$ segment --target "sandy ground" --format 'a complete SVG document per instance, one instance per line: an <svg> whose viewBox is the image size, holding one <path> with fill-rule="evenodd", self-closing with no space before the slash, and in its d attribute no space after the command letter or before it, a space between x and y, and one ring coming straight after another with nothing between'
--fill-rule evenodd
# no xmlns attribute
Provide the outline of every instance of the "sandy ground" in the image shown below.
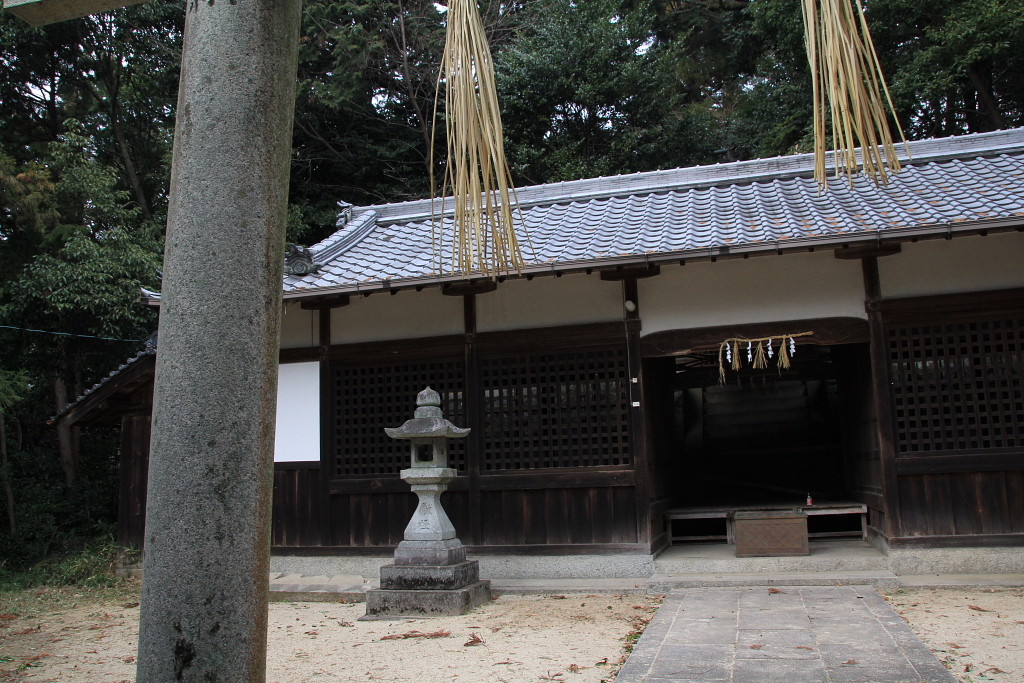
<svg viewBox="0 0 1024 683"><path fill-rule="evenodd" d="M661 600L641 595L594 595L570 594L563 596L505 596L464 616L424 620L358 621L365 612L363 604L311 603L271 603L270 614L267 681L273 683L376 681L445 682L449 681L484 682L568 681L586 683L613 680L631 646L655 612ZM123 683L134 681L139 609L137 603L94 604L30 616L0 615L0 681Z"/></svg>
<svg viewBox="0 0 1024 683"><path fill-rule="evenodd" d="M1004 683L1024 683L1024 588L969 589L947 589L919 588L896 591L886 596L891 605L906 619L913 629L961 682L1000 681Z"/></svg>
<svg viewBox="0 0 1024 683"><path fill-rule="evenodd" d="M324 681L492 682L563 681L583 683L611 681L637 637L652 616L661 600L638 595L568 595L562 596L504 596L466 616L425 620L359 621L365 610L362 604L308 603L275 603L271 605L267 680L272 683L302 683ZM0 614L0 681L130 683L134 680L138 614L137 602L87 601L81 605L42 611ZM904 589L885 596L961 682L992 681L1024 683L1024 589Z"/></svg>

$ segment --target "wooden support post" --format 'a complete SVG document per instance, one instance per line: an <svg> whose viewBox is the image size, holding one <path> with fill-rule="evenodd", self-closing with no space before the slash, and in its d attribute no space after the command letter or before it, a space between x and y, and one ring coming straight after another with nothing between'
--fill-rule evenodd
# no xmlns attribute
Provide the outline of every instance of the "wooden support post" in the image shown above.
<svg viewBox="0 0 1024 683"><path fill-rule="evenodd" d="M182 65L174 144L164 271L160 345L156 367L137 680L148 682L181 681L265 682L272 477L285 230L301 0L249 0L245 2L191 2L187 3Z"/></svg>
<svg viewBox="0 0 1024 683"><path fill-rule="evenodd" d="M464 295L464 329L465 333L464 388L465 424L473 428L466 441L466 472L468 479L468 509L471 511L467 539L467 545L476 545L483 544L482 511L482 494L480 490L480 479L482 467L484 437L483 420L483 390L481 382L479 352L476 341L477 323L477 298L475 292Z"/></svg>
<svg viewBox="0 0 1024 683"><path fill-rule="evenodd" d="M885 532L888 538L901 535L898 483L896 470L892 402L890 391L890 361L881 312L878 305L882 297L877 258L873 256L862 259L862 263L869 331L872 389L874 400L886 522Z"/></svg>
<svg viewBox="0 0 1024 683"><path fill-rule="evenodd" d="M647 409L644 400L640 338L641 322L640 318L637 280L634 276L622 279L623 305L628 366L627 385L630 403L630 437L633 467L635 474L634 494L636 498L637 530L637 543L651 543L650 499L650 470L651 460L648 448L647 421L645 417Z"/></svg>

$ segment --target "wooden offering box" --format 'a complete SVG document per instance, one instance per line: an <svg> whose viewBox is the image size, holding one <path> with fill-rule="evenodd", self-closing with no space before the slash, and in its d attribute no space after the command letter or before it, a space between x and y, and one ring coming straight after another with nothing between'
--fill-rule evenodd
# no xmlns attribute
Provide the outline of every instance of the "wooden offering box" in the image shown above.
<svg viewBox="0 0 1024 683"><path fill-rule="evenodd" d="M774 510L770 511L737 511L734 516L736 557L781 556L809 555L807 517L802 510Z"/></svg>

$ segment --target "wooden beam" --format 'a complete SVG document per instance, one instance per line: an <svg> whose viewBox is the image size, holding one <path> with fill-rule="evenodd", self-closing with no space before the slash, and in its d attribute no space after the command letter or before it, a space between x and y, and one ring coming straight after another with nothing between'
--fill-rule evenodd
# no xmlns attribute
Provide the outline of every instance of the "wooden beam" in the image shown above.
<svg viewBox="0 0 1024 683"><path fill-rule="evenodd" d="M1009 449L1005 452L984 452L949 455L938 455L934 454L925 456L901 457L896 458L895 468L898 475L924 475L969 472L984 472L1024 470L1024 452L1020 449Z"/></svg>
<svg viewBox="0 0 1024 683"><path fill-rule="evenodd" d="M480 279L482 280L454 282L442 285L442 294L448 296L462 296L480 294L491 292L496 290L497 286L497 281L493 279Z"/></svg>
<svg viewBox="0 0 1024 683"><path fill-rule="evenodd" d="M349 305L350 301L349 295L333 295L312 299L305 299L300 301L300 308L304 310L322 310L343 307Z"/></svg>
<svg viewBox="0 0 1024 683"><path fill-rule="evenodd" d="M756 338L808 331L814 331L813 336L801 338L801 343L824 345L865 342L869 336L868 324L864 319L849 317L804 319L766 323L753 323L664 331L645 336L641 342L640 353L645 357L675 355L704 350L716 350L724 339L736 337L745 338Z"/></svg>
<svg viewBox="0 0 1024 683"><path fill-rule="evenodd" d="M878 258L897 254L901 252L901 243L889 243L887 244L857 245L853 246L844 245L835 249L834 254L836 259L845 260L851 260L867 258Z"/></svg>
<svg viewBox="0 0 1024 683"><path fill-rule="evenodd" d="M655 264L645 264L633 266L618 266L613 269L600 270L600 278L605 281L620 281L633 280L656 276L660 274L660 266Z"/></svg>
<svg viewBox="0 0 1024 683"><path fill-rule="evenodd" d="M1024 534L973 534L971 535L944 535L922 536L892 537L888 540L888 546L893 549L914 548L957 548L980 547L1017 547L1024 546Z"/></svg>
<svg viewBox="0 0 1024 683"><path fill-rule="evenodd" d="M106 12L123 7L140 3L146 0L3 0L3 9L34 26L40 26Z"/></svg>

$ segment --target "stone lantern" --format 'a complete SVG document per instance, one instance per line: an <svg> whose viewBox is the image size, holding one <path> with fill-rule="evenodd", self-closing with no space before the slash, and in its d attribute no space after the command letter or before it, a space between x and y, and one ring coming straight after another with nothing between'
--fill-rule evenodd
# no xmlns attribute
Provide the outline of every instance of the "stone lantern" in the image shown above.
<svg viewBox="0 0 1024 683"><path fill-rule="evenodd" d="M428 387L417 395L417 407L412 418L400 427L384 430L391 438L409 440L411 466L399 473L418 497L418 505L404 533L404 539L396 549L394 564L381 567L381 589L367 592L367 617L385 618L417 616L444 616L462 614L490 599L489 582L479 580L479 562L466 560L466 551L442 506L440 496L458 473L448 466L447 440L451 438L465 438L471 429L457 427L443 417L438 393Z"/></svg>

